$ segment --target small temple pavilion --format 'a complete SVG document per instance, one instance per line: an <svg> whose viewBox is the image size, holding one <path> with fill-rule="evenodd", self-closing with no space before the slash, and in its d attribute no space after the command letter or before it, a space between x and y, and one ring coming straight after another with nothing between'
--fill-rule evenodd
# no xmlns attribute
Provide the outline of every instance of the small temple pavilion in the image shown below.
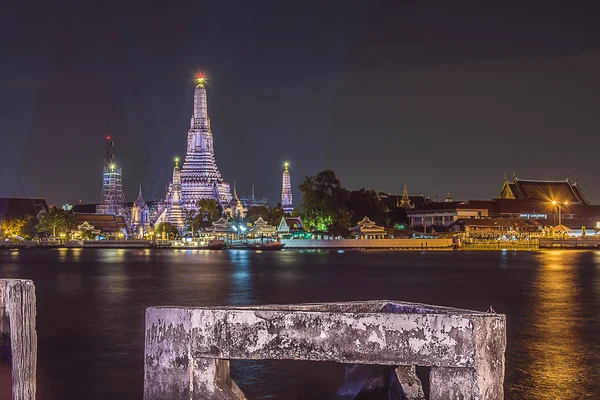
<svg viewBox="0 0 600 400"><path fill-rule="evenodd" d="M248 231L248 235L256 237L271 236L275 234L278 229L274 226L268 225L268 223L261 218L263 217L259 217L252 227Z"/></svg>
<svg viewBox="0 0 600 400"><path fill-rule="evenodd" d="M378 226L366 216L354 227L350 228L350 231L354 234L355 238L360 239L380 239L386 237L386 232L384 228L380 226Z"/></svg>

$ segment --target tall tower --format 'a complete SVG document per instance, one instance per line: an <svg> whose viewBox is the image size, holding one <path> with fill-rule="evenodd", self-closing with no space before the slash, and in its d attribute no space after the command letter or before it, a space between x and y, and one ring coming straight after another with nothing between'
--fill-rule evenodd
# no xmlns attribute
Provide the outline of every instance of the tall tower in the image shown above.
<svg viewBox="0 0 600 400"><path fill-rule="evenodd" d="M406 209L410 209L414 208L414 207L409 197L407 189L407 185L406 176L404 182L403 195L401 199L400 200L398 205L397 203L397 207L400 207Z"/></svg>
<svg viewBox="0 0 600 400"><path fill-rule="evenodd" d="M291 180L289 170L289 163L284 161L284 170L282 180L282 188L281 201L281 205L285 214L291 213L293 209L292 201L292 197Z"/></svg>
<svg viewBox="0 0 600 400"><path fill-rule="evenodd" d="M182 191L181 174L179 166L179 159L175 157L175 166L173 170L173 177L171 191L171 195L169 207L167 213L167 222L168 222L174 225L179 229L183 229L184 227L183 210L181 202L182 195Z"/></svg>
<svg viewBox="0 0 600 400"><path fill-rule="evenodd" d="M205 86L206 82L202 74L197 74L197 84L194 94L194 108L187 140L187 150L181 173L181 204L184 209L195 208L199 200L205 198L217 200L222 205L228 205L232 199L231 191L228 183L224 182L217 167L214 154L213 139L210 123L207 111L207 96Z"/></svg>
<svg viewBox="0 0 600 400"><path fill-rule="evenodd" d="M103 170L103 179L102 198L101 202L96 208L96 213L119 215L125 215L125 202L126 202L122 186L122 168L117 166L114 162L114 154L111 154L111 148L114 144L110 136L106 136L106 153L105 164Z"/></svg>

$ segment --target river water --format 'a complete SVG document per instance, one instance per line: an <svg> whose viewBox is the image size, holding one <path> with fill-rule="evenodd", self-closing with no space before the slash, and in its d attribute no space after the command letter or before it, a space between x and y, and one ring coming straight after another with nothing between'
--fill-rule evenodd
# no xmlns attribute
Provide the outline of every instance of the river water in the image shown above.
<svg viewBox="0 0 600 400"><path fill-rule="evenodd" d="M25 250L0 253L0 278L25 278L35 280L38 306L38 400L91 399L142 399L143 386L144 310L151 305L209 306L392 299L466 308L484 311L492 304L497 313L507 314L506 399L542 400L600 399L600 251L442 251L420 252L396 251L288 251L275 252L180 250L61 249L57 250ZM270 362L232 362L232 377L251 399L331 399L343 377L343 367L334 363ZM0 363L0 399L9 399L9 366Z"/></svg>

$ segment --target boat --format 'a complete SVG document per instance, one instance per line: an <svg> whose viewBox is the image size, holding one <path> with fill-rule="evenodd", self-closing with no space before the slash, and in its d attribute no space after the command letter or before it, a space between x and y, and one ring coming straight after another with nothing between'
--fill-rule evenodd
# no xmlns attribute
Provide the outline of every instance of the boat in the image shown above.
<svg viewBox="0 0 600 400"><path fill-rule="evenodd" d="M282 250L285 245L280 242L272 241L261 243L242 243L231 245L228 249L245 250Z"/></svg>
<svg viewBox="0 0 600 400"><path fill-rule="evenodd" d="M207 249L212 250L221 250L225 248L226 246L226 244L224 240L209 240L207 245L206 246Z"/></svg>
<svg viewBox="0 0 600 400"><path fill-rule="evenodd" d="M257 250L282 250L285 245L279 242L265 242L267 243L262 243L255 246L254 248Z"/></svg>

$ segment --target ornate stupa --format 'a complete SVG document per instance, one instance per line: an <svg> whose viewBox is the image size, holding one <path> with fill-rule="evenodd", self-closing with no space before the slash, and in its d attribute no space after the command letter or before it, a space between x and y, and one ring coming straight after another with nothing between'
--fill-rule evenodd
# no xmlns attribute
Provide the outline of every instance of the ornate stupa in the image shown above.
<svg viewBox="0 0 600 400"><path fill-rule="evenodd" d="M289 163L285 161L284 166L284 170L282 178L282 186L281 205L283 210L285 214L291 213L293 209L292 201L292 197L291 180L289 170Z"/></svg>
<svg viewBox="0 0 600 400"><path fill-rule="evenodd" d="M182 195L181 172L179 166L179 159L175 157L175 166L173 170L173 177L170 189L170 198L167 207L166 221L174 225L179 229L183 229L184 225L182 202L181 203Z"/></svg>
<svg viewBox="0 0 600 400"><path fill-rule="evenodd" d="M216 165L210 120L207 113L207 96L205 86L205 78L201 73L196 76L197 84L194 94L194 108L187 140L187 153L181 171L181 204L184 209L191 209L196 207L199 200L205 198L217 200L223 206L229 205L232 199L229 183L224 182Z"/></svg>
<svg viewBox="0 0 600 400"><path fill-rule="evenodd" d="M145 231L149 229L150 223L150 211L148 206L146 202L143 197L142 192L141 184L140 182L139 194L131 209L131 231L136 235L140 237L144 237Z"/></svg>

